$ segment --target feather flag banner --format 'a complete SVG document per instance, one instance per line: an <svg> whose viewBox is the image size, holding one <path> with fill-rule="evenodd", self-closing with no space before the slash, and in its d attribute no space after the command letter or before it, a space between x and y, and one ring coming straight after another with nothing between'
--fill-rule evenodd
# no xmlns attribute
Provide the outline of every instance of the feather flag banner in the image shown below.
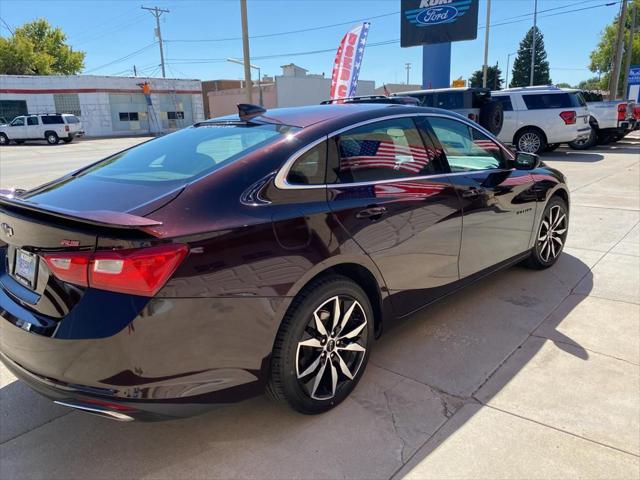
<svg viewBox="0 0 640 480"><path fill-rule="evenodd" d="M331 100L351 97L355 95L360 69L370 25L369 21L364 23L355 27L346 33L339 45L334 64L332 74L332 80L330 96Z"/></svg>

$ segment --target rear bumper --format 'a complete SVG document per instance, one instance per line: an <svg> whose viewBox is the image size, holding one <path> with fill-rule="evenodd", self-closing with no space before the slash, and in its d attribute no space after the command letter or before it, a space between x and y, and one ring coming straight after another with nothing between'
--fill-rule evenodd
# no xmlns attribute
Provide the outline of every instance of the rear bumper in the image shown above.
<svg viewBox="0 0 640 480"><path fill-rule="evenodd" d="M154 420L195 415L215 407L232 403L261 394L267 378L270 353L277 328L275 312L282 299L231 298L172 299L155 299L126 327L114 335L103 338L65 339L48 337L24 330L8 320L6 307L0 304L0 359L13 374L41 394L55 401L91 412L89 408L106 409L139 420ZM109 321L107 316L86 319L91 322Z"/></svg>

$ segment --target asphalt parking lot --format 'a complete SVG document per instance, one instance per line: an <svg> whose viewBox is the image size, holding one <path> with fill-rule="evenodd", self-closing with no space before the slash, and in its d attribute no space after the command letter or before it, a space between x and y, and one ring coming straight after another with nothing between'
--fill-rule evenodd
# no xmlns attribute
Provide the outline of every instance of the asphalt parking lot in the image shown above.
<svg viewBox="0 0 640 480"><path fill-rule="evenodd" d="M544 156L544 161L566 173L572 196L569 238L563 255L552 269L534 272L516 266L486 279L426 309L376 343L367 372L352 396L336 409L321 416L302 416L262 397L193 418L159 423L119 423L71 411L41 398L0 367L0 478L86 479L91 478L258 478L459 479L640 478L640 136L637 132L620 143L579 153L563 148ZM38 145L8 146L0 149L0 187L32 187L142 139L84 140L61 146Z"/></svg>

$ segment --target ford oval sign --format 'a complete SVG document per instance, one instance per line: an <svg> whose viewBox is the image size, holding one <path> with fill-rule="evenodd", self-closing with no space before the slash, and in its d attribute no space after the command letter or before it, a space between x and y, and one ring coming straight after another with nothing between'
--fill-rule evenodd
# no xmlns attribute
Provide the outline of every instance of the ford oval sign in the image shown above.
<svg viewBox="0 0 640 480"><path fill-rule="evenodd" d="M401 0L401 47L418 45L475 39L477 35L478 5L479 0Z"/></svg>
<svg viewBox="0 0 640 480"><path fill-rule="evenodd" d="M455 19L458 14L458 10L452 6L443 6L439 7L431 8L420 11L416 16L416 23L420 25L434 25L449 22Z"/></svg>

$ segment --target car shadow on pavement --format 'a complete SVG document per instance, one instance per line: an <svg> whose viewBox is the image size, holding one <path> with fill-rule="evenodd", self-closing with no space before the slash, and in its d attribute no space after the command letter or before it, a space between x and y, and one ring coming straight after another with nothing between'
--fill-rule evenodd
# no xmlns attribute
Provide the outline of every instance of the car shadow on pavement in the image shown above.
<svg viewBox="0 0 640 480"><path fill-rule="evenodd" d="M547 341L534 333L540 325L557 326L564 318L550 315L563 302L579 303L583 296L571 295L575 285L592 285L590 266L571 253L564 253L551 270L533 271L517 266L493 275L417 313L376 342L367 372L351 397L335 409L323 415L305 416L261 397L219 409L197 417L157 423L121 423L63 409L32 392L21 382L12 382L0 391L0 429L2 433L0 460L4 478L270 478L391 478L407 462L420 463L475 415L478 411L528 364ZM557 335L554 346L584 361L589 358L588 352L572 339Z"/></svg>
<svg viewBox="0 0 640 480"><path fill-rule="evenodd" d="M551 153L544 154L541 160L548 160L561 161L574 162L593 163L601 161L605 158L602 154L593 152L585 151L563 150L559 150Z"/></svg>

